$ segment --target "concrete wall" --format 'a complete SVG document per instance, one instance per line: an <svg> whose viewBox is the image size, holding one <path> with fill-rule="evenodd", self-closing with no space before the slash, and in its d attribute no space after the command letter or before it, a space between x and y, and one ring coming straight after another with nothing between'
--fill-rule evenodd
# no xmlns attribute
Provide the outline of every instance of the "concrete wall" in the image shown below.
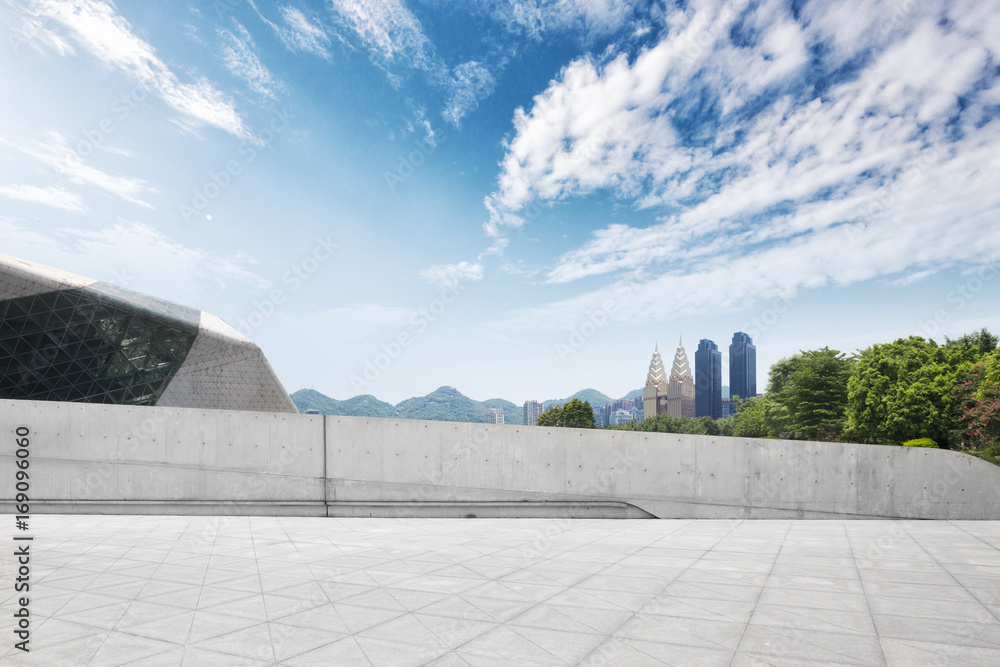
<svg viewBox="0 0 1000 667"><path fill-rule="evenodd" d="M21 425L30 428L32 512L238 513L349 516L525 516L773 518L859 518L1000 519L1000 467L951 451L862 445L383 419L9 401L0 401L0 436L8 440L0 449L0 508L10 513L13 507L15 430Z"/></svg>

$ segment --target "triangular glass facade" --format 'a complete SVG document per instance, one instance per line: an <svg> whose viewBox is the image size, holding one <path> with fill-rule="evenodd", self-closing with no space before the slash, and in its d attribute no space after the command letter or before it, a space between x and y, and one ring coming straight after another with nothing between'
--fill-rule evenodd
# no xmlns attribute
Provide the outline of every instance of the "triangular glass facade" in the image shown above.
<svg viewBox="0 0 1000 667"><path fill-rule="evenodd" d="M70 289L0 301L0 398L137 405L154 405L185 359L198 334L201 312L104 283L97 283L86 288Z"/></svg>

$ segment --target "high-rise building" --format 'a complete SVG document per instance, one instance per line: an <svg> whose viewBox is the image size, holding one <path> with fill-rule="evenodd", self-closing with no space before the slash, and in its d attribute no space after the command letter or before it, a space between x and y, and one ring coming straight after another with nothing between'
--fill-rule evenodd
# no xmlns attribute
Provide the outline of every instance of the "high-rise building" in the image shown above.
<svg viewBox="0 0 1000 667"><path fill-rule="evenodd" d="M524 404L523 420L524 425L537 425L537 419L543 411L543 404L534 400L527 400Z"/></svg>
<svg viewBox="0 0 1000 667"><path fill-rule="evenodd" d="M707 339L701 339L695 357L695 371L696 375L695 394L696 417L708 416L713 419L722 419L722 385L721 354L716 343Z"/></svg>
<svg viewBox="0 0 1000 667"><path fill-rule="evenodd" d="M630 422L634 419L632 412L622 409L617 409L611 414L609 422L611 426L616 426Z"/></svg>
<svg viewBox="0 0 1000 667"><path fill-rule="evenodd" d="M504 412L502 408L486 408L485 411L483 423L494 424L504 424Z"/></svg>
<svg viewBox="0 0 1000 667"><path fill-rule="evenodd" d="M663 414L667 411L667 403L668 381L662 361L658 351L658 344L655 348L649 368L643 395L644 415L648 418Z"/></svg>
<svg viewBox="0 0 1000 667"><path fill-rule="evenodd" d="M667 391L668 406L667 413L673 417L680 417L695 418L695 386L688 359L681 340L676 351Z"/></svg>
<svg viewBox="0 0 1000 667"><path fill-rule="evenodd" d="M757 395L756 378L756 348L750 336L742 332L736 332L733 336L732 342L729 348L730 397L737 396L744 400Z"/></svg>
<svg viewBox="0 0 1000 667"><path fill-rule="evenodd" d="M726 396L722 398L722 418L725 419L731 417L731 406L730 397Z"/></svg>

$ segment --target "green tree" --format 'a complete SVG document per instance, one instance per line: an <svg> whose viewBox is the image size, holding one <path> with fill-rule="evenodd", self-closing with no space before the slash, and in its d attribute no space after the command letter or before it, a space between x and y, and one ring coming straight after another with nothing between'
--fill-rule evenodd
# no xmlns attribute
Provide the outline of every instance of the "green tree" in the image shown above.
<svg viewBox="0 0 1000 667"><path fill-rule="evenodd" d="M916 335L887 344L875 345L861 352L848 383L847 418L846 424L849 431L867 441L901 442L926 436L941 444L949 442L949 433L958 425L958 415L954 408L954 391L960 377L978 358L978 348L965 345L941 346Z"/></svg>
<svg viewBox="0 0 1000 667"><path fill-rule="evenodd" d="M977 450L995 450L1000 447L1000 351L995 351L982 357L980 361L967 369L962 373L956 388L956 406L959 412L959 421L964 441ZM991 456L986 459L995 461L996 456ZM999 450L990 454L1000 454Z"/></svg>
<svg viewBox="0 0 1000 667"><path fill-rule="evenodd" d="M781 426L787 419L787 411L766 395L761 397L753 397L744 401L738 398L731 399L733 404L731 409L735 409L735 414L725 421L732 421L723 430L726 435L755 438L777 436L780 432Z"/></svg>
<svg viewBox="0 0 1000 667"><path fill-rule="evenodd" d="M551 408L540 415L536 425L543 426L586 428L594 428L595 424L592 409L589 402L582 402L577 398L573 398L561 408L557 407Z"/></svg>
<svg viewBox="0 0 1000 667"><path fill-rule="evenodd" d="M824 347L818 350L804 351L789 358L782 359L771 367L766 396L781 408L770 410L771 425L783 436L811 439L826 439L839 436L843 430L848 394L848 384L854 363L841 352Z"/></svg>
<svg viewBox="0 0 1000 667"><path fill-rule="evenodd" d="M984 327L981 331L970 334L965 334L957 339L951 339L945 336L945 347L963 347L968 348L974 352L978 357L995 351L1000 343L1000 338L990 332Z"/></svg>

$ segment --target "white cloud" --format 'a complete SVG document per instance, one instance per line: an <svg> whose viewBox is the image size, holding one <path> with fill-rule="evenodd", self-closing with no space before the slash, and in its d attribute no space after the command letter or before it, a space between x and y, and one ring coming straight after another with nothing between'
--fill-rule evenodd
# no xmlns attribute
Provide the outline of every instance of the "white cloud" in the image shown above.
<svg viewBox="0 0 1000 667"><path fill-rule="evenodd" d="M244 81L250 89L267 98L274 98L276 83L270 72L261 62L255 51L255 45L248 31L242 25L236 24L236 33L220 28L218 32L223 41L222 57L224 65L233 74Z"/></svg>
<svg viewBox="0 0 1000 667"><path fill-rule="evenodd" d="M250 0L250 4L261 20L270 27L286 47L293 52L301 52L310 53L327 60L332 59L329 51L330 37L319 23L310 19L299 9L289 6L283 6L279 8L285 25L279 25L266 18L261 12L254 1Z"/></svg>
<svg viewBox="0 0 1000 667"><path fill-rule="evenodd" d="M356 35L371 54L373 61L382 66L395 62L403 62L412 67L425 70L439 70L441 66L434 53L433 45L424 33L422 25L400 0L331 0L331 6L343 23Z"/></svg>
<svg viewBox="0 0 1000 667"><path fill-rule="evenodd" d="M462 118L478 107L480 101L492 93L495 85L494 78L487 68L479 62L472 60L455 67L450 85L450 98L442 115L446 120L458 127Z"/></svg>
<svg viewBox="0 0 1000 667"><path fill-rule="evenodd" d="M58 24L67 33L67 37L107 67L122 72L149 90L159 95L169 106L195 121L217 127L237 136L247 136L247 130L231 102L209 82L203 78L193 83L182 83L158 56L152 46L135 35L130 24L109 4L95 0L33 0L23 9L29 20L40 25L44 23ZM47 27L39 28L49 34L51 39L63 44L64 38Z"/></svg>
<svg viewBox="0 0 1000 667"><path fill-rule="evenodd" d="M79 185L92 186L109 194L144 208L153 208L150 204L141 198L144 194L158 191L142 179L113 175L100 170L88 163L71 147L68 138L50 131L47 136L48 142L38 142L25 146L14 146L19 150L46 165L71 182ZM127 151L118 151L111 148L112 153L127 154Z"/></svg>
<svg viewBox="0 0 1000 667"><path fill-rule="evenodd" d="M38 203L71 212L85 212L85 207L81 197L62 188L54 187L45 188L36 186L24 185L13 185L9 186L0 186L0 194L13 199Z"/></svg>
<svg viewBox="0 0 1000 667"><path fill-rule="evenodd" d="M123 287L159 296L194 307L201 307L231 285L238 285L238 292L245 292L245 284L266 290L270 283L249 269L250 259L239 254L224 254L185 245L142 223L122 219L112 224L87 227L48 227L43 233L36 222L27 223L0 217L0 241L4 252L102 281L113 282Z"/></svg>
<svg viewBox="0 0 1000 667"><path fill-rule="evenodd" d="M563 283L597 275L623 275L635 283L621 317L662 319L704 308L736 308L777 293L884 277L902 285L956 263L982 261L1000 250L1000 232L993 223L1000 208L1000 165L995 156L1000 140L1000 121L992 107L1000 97L1000 80L988 67L1000 58L1000 15L985 2L910 4L908 12L873 3L808 4L809 22L793 19L782 2L753 5L741 19L720 0L702 0L668 16L669 36L631 61L623 55L601 64L588 57L576 60L525 110L518 109L496 189L487 199L487 233L495 237L524 224L528 207L602 191L638 208L662 212L660 223L644 228L612 224L558 259L548 274L549 282ZM511 326L561 328L615 292L613 286L510 317ZM828 67L837 70L853 62L859 69L809 97L807 44L829 46ZM841 26L857 43L839 38ZM731 38L735 31L745 33L736 44Z"/></svg>
<svg viewBox="0 0 1000 667"><path fill-rule="evenodd" d="M432 284L441 288L455 287L463 283L481 280L483 276L483 267L481 263L470 263L465 260L455 264L444 264L434 265L420 272L420 276Z"/></svg>
<svg viewBox="0 0 1000 667"><path fill-rule="evenodd" d="M525 33L535 39L541 39L546 32L574 28L581 29L589 36L606 34L624 28L634 13L632 3L622 0L485 0L494 18L505 23L510 30Z"/></svg>

